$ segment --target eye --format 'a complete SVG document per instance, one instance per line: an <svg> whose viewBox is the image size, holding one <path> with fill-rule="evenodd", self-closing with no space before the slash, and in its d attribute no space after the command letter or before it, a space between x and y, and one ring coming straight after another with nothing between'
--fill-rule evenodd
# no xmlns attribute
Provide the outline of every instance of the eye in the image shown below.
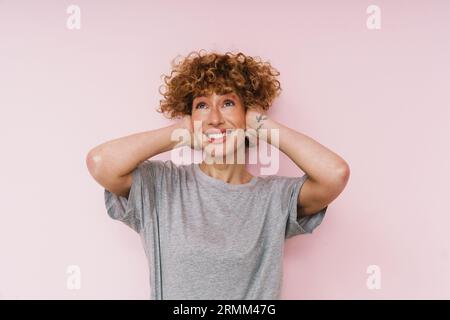
<svg viewBox="0 0 450 320"><path fill-rule="evenodd" d="M206 106L206 104L202 102L201 102L196 105L196 109L203 108L201 107Z"/></svg>
<svg viewBox="0 0 450 320"><path fill-rule="evenodd" d="M234 101L230 100L226 100L224 104L225 106L229 107L230 106L234 106L235 105Z"/></svg>

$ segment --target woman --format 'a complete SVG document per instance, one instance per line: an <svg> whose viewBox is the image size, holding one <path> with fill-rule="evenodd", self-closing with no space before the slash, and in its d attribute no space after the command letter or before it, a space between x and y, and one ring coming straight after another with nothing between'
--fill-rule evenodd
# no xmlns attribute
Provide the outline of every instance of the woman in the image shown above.
<svg viewBox="0 0 450 320"><path fill-rule="evenodd" d="M279 73L270 64L240 53L206 53L201 51L192 53L174 65L172 72L164 78L165 90L158 111L172 118L184 118L172 125L155 130L135 134L110 141L93 148L87 156L87 165L91 174L104 188L107 212L114 219L120 220L139 233L149 262L151 299L279 299L282 278L282 257L284 240L303 233L311 233L321 222L329 205L343 190L349 178L349 166L342 158L309 137L272 120L266 112L280 92ZM272 175L262 177L252 176L237 153L261 136L284 153L305 173L299 177L287 177ZM172 161L148 160L156 155L187 144L192 148L204 151L204 160L200 163L177 165ZM181 144L174 136L176 130L188 131L187 138ZM243 140L240 132L245 132L249 141ZM278 138L273 142L273 131Z"/></svg>

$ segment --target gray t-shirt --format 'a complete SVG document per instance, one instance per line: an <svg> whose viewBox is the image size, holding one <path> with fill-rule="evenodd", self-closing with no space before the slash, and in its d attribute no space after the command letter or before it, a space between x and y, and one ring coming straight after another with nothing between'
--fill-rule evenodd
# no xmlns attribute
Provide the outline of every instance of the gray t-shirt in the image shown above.
<svg viewBox="0 0 450 320"><path fill-rule="evenodd" d="M133 179L128 199L114 194L105 189L104 193L107 212L110 217L121 221L139 233L148 259L151 294L150 300L169 299L240 299L279 299L282 280L282 258L285 239L304 233L311 233L321 222L324 217L327 207L313 215L297 219L297 199L301 188L308 176L297 177L271 176L255 176L249 183L234 185L212 177L202 171L198 164L178 165L169 160L145 160L132 173Z"/></svg>

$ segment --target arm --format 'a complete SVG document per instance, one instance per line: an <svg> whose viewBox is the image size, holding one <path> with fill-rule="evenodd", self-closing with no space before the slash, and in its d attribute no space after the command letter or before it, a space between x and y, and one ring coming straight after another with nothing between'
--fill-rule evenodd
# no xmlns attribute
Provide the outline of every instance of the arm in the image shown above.
<svg viewBox="0 0 450 320"><path fill-rule="evenodd" d="M248 128L257 129L268 129L268 143L272 143L270 139L270 130L275 129L279 130L279 144L277 147L284 153L303 171L310 177L304 183L298 198L298 217L314 214L325 207L330 203L342 192L346 185L349 178L350 172L348 164L338 155L311 138L303 134L285 126L275 121L269 117L260 110L248 110L246 116Z"/></svg>
<svg viewBox="0 0 450 320"><path fill-rule="evenodd" d="M185 117L185 120L169 126L154 130L134 134L109 141L95 147L88 152L86 159L86 164L91 175L98 183L111 192L127 198L132 184L132 172L140 163L156 155L170 150L177 146L181 146L178 141L171 141L171 135L174 129L185 129L185 125L190 123L190 119Z"/></svg>

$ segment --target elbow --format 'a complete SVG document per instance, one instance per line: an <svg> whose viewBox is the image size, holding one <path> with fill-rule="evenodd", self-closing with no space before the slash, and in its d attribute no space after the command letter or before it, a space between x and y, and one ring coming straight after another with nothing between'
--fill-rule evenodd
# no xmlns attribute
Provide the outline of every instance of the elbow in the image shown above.
<svg viewBox="0 0 450 320"><path fill-rule="evenodd" d="M342 190L346 185L349 179L350 175L350 168L348 164L344 161L341 165L340 164L336 170L336 179L337 183L341 186Z"/></svg>
<svg viewBox="0 0 450 320"><path fill-rule="evenodd" d="M85 162L89 172L94 179L97 179L100 170L101 156L95 149L90 150L86 156Z"/></svg>
<svg viewBox="0 0 450 320"><path fill-rule="evenodd" d="M332 200L328 202L330 202L336 198L342 193L346 186L350 176L350 169L347 163L344 162L342 165L340 165L334 169L334 173L329 177L332 177L328 182L324 184L326 187L327 193Z"/></svg>

